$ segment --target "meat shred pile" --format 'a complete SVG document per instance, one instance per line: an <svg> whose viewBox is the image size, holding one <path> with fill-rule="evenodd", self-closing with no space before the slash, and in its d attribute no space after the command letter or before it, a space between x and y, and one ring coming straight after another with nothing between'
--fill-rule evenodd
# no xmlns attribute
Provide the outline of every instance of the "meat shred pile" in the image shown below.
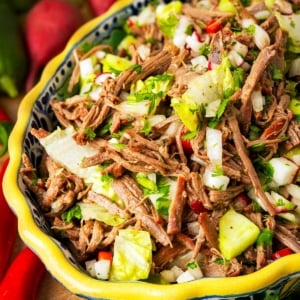
<svg viewBox="0 0 300 300"><path fill-rule="evenodd" d="M95 259L99 250L114 252L114 242L120 230L131 229L149 232L153 244L150 276L179 265L183 272L187 263L193 260L198 262L204 277L235 276L253 272L273 262L275 252L288 248L292 254L300 251L300 201L291 190L299 187L297 152L300 148L300 125L294 103L300 102L299 82L300 72L291 75L290 66L298 56L290 50L291 38L281 25L279 16L291 16L300 9L299 1L276 1L272 10L262 2L247 3L234 1L234 10L223 10L217 3L203 0L182 4L179 10L170 14L178 22L174 30L167 30L155 19L134 16L129 18L124 26L127 39L132 37L132 42L114 47L108 44L92 45L87 49L79 48L74 51L75 67L69 80L68 93L65 99L52 99L50 103L61 129L73 128L72 138L79 146L92 148L94 152L79 162L82 169L99 165L99 172L106 181L114 196L100 192L45 151L41 165L35 167L24 153L21 172L24 182L35 195L55 234L67 243L80 263ZM225 259L221 247L220 219L230 210L243 215L263 232L270 232L272 236L270 243L254 242L236 256ZM123 220L114 226L100 219L65 218L79 203L99 205L109 214ZM97 57L92 84L100 80L98 94L92 93L81 72L81 62ZM285 159L296 168L292 178L282 183L275 178L276 168L275 161L281 162ZM106 69L100 60L107 56L124 58L132 66L123 70ZM149 79L166 80L161 90L138 95L139 89ZM221 137L221 149L213 155L209 148L208 131ZM206 85L217 84L212 77L218 75L223 72L219 81L218 96L213 105ZM52 134L41 128L32 128L31 134L41 142ZM159 194L163 185L168 186L169 190L162 202L151 197L152 187ZM217 176L226 180L219 185L214 181ZM146 112L142 112L144 103L151 103ZM179 28L185 21L188 25L184 31ZM127 109L133 102L136 101L136 109ZM157 7L148 6L149 11L156 12ZM226 80L229 70L231 81ZM212 158L217 155L217 164Z"/></svg>

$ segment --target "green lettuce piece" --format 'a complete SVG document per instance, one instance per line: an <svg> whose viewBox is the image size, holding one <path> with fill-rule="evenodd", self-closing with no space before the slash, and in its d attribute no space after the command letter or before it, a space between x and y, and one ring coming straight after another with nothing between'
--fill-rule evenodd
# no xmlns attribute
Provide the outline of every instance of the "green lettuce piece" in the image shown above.
<svg viewBox="0 0 300 300"><path fill-rule="evenodd" d="M182 5L183 4L179 1L173 1L168 4L164 5L158 6L157 11L157 21L158 25L161 30L168 38L172 38L174 35L177 25L179 21L177 15L181 13Z"/></svg>
<svg viewBox="0 0 300 300"><path fill-rule="evenodd" d="M147 174L141 173L136 174L136 179L138 183L142 188L144 195L148 197L152 203L159 214L167 216L169 212L169 208L171 203L171 197L172 197L170 193L172 188L171 186L176 185L176 181L169 178L166 178L158 174L154 174L154 176Z"/></svg>
<svg viewBox="0 0 300 300"><path fill-rule="evenodd" d="M288 50L295 53L300 53L300 33L299 35L300 29L300 14L284 15L283 15L276 11L274 11L274 13L277 19L282 30L286 31L288 33L289 37L288 46Z"/></svg>
<svg viewBox="0 0 300 300"><path fill-rule="evenodd" d="M62 215L62 219L67 223L69 223L73 221L74 220L80 220L82 219L82 215L81 210L79 205L74 205L74 206L69 209L70 210L65 211Z"/></svg>
<svg viewBox="0 0 300 300"><path fill-rule="evenodd" d="M118 236L116 237L114 245L114 252L111 272L110 276L110 280L115 281L128 281L146 279L148 278L150 272L152 261L152 245L151 238L149 232L131 229L123 229L119 231Z"/></svg>
<svg viewBox="0 0 300 300"><path fill-rule="evenodd" d="M196 77L189 82L188 87L186 91L181 98L173 98L171 101L171 105L174 109L176 113L184 124L190 131L194 131L198 129L200 125L203 108L207 107L207 105L215 101L227 98L233 93L236 88L236 81L230 69L230 63L228 58L223 58L222 63L215 69L204 73ZM220 113L220 110L216 109L216 113ZM223 100L218 103L223 103Z"/></svg>
<svg viewBox="0 0 300 300"><path fill-rule="evenodd" d="M127 97L126 101L123 101L120 105L124 111L130 113L130 112L141 115L153 115L161 100L165 97L167 93L171 88L174 76L169 74L162 74L148 77L145 81L139 80L135 83L131 85L130 93Z"/></svg>
<svg viewBox="0 0 300 300"><path fill-rule="evenodd" d="M129 69L132 65L132 64L127 58L119 57L119 56L108 53L104 57L101 61L103 65L103 72L110 72L114 73L118 75L121 72Z"/></svg>
<svg viewBox="0 0 300 300"><path fill-rule="evenodd" d="M97 220L111 226L117 226L125 222L127 220L117 215L113 215L110 213L104 208L95 203L86 203L80 202L76 205L80 206L82 218L84 220Z"/></svg>
<svg viewBox="0 0 300 300"><path fill-rule="evenodd" d="M172 98L171 102L171 106L172 106L175 112L179 117L184 125L191 131L196 131L199 127L201 116L199 105L191 101L192 102L185 101L185 99L183 98Z"/></svg>
<svg viewBox="0 0 300 300"><path fill-rule="evenodd" d="M235 13L233 14L237 13L237 10L233 3L229 0L220 0L217 8L220 11L224 12Z"/></svg>

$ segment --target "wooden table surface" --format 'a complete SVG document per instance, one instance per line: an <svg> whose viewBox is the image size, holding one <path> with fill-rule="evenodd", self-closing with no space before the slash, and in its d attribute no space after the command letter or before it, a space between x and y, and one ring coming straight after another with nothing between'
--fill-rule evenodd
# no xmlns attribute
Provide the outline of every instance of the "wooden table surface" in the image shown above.
<svg viewBox="0 0 300 300"><path fill-rule="evenodd" d="M38 293L37 300L78 300L83 299L71 293L64 287L59 283L47 272L46 272L43 277ZM17 113L19 104L23 96L22 94L18 97L11 99L2 95L0 97L0 107L4 108L4 109L15 123L17 117ZM20 250L26 247L19 237L18 238L15 244L14 250L12 255L12 259L18 254Z"/></svg>

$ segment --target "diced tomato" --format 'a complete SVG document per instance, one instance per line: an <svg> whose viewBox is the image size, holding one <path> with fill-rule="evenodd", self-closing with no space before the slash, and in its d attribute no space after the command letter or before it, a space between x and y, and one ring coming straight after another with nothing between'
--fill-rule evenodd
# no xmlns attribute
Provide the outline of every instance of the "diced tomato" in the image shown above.
<svg viewBox="0 0 300 300"><path fill-rule="evenodd" d="M283 248L273 253L271 258L274 260L275 260L282 257L289 255L294 253L291 249L286 247L287 248Z"/></svg>
<svg viewBox="0 0 300 300"><path fill-rule="evenodd" d="M181 141L184 152L188 154L192 154L193 152L192 146L191 145L191 141L187 139L183 139L182 137Z"/></svg>
<svg viewBox="0 0 300 300"><path fill-rule="evenodd" d="M191 204L189 204L194 213L199 214L202 212L206 212L207 211L205 207L203 205L201 201L197 200L194 200L189 203Z"/></svg>
<svg viewBox="0 0 300 300"><path fill-rule="evenodd" d="M110 262L111 264L112 262L112 258L113 260L112 253L109 251L99 251L98 254L98 261L103 260L109 260Z"/></svg>
<svg viewBox="0 0 300 300"><path fill-rule="evenodd" d="M211 34L215 33L220 30L221 30L223 26L222 23L221 24L218 20L212 19L206 24L206 28L205 29L207 33Z"/></svg>

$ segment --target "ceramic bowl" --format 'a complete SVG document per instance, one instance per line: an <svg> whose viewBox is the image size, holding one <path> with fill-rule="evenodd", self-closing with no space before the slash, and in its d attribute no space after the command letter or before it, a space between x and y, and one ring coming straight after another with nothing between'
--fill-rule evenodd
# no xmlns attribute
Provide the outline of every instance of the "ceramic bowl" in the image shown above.
<svg viewBox="0 0 300 300"><path fill-rule="evenodd" d="M238 299L267 299L268 295L273 295L281 299L289 295L300 287L300 253L291 255L281 258L264 268L252 274L230 278L205 278L191 282L171 285L161 285L142 282L118 283L107 282L94 279L87 275L78 264L67 247L54 237L35 199L23 183L19 172L21 165L21 156L23 152L27 153L36 166L40 160L42 152L41 146L36 142L29 133L32 127L41 127L49 131L53 130L57 124L49 105L49 100L53 97L59 97L61 88L70 75L74 62L72 58L72 51L84 42L99 41L108 37L112 29L118 26L120 20L139 11L147 4L147 0L120 0L107 13L87 23L73 35L63 52L52 60L45 68L38 84L25 96L20 105L18 115L18 119L9 140L9 148L10 162L4 180L4 190L8 203L17 216L19 232L22 239L40 258L53 277L73 293L89 299L145 299L170 299L174 300L189 299Z"/></svg>

